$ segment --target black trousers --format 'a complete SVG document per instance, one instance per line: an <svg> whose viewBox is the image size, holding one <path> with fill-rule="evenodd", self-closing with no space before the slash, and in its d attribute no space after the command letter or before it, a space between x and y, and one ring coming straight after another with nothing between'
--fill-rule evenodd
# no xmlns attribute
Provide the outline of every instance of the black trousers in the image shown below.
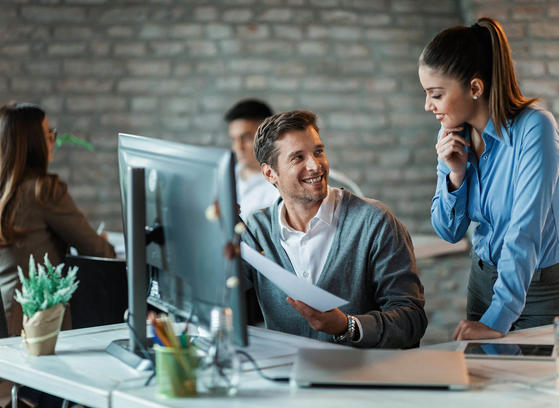
<svg viewBox="0 0 559 408"><path fill-rule="evenodd" d="M527 293L525 306L519 318L513 323L511 330L524 329L553 323L554 316L559 316L559 263L551 266L535 271ZM493 288L498 276L496 267L482 261L472 249L470 254L472 263L468 286L467 305L467 320L478 321L490 305L493 294Z"/></svg>

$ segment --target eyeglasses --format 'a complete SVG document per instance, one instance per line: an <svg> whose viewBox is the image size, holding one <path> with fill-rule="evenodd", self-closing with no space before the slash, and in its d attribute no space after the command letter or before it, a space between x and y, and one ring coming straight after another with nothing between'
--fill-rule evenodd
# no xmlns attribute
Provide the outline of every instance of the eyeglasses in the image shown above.
<svg viewBox="0 0 559 408"><path fill-rule="evenodd" d="M56 141L57 137L57 129L55 128L50 128L48 129L49 135L52 139L53 142Z"/></svg>

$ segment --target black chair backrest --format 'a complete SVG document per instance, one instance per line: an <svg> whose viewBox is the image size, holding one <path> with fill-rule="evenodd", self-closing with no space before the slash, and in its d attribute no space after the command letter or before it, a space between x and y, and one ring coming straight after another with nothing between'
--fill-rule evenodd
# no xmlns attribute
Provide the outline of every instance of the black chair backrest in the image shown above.
<svg viewBox="0 0 559 408"><path fill-rule="evenodd" d="M0 295L0 338L8 337L7 325L5 313L1 296L1 292Z"/></svg>
<svg viewBox="0 0 559 408"><path fill-rule="evenodd" d="M77 278L79 284L70 301L70 307L73 329L118 323L122 323L124 319L124 313L128 305L128 289L126 269L126 264L124 260L79 256L68 255L65 260L66 267L78 266Z"/></svg>

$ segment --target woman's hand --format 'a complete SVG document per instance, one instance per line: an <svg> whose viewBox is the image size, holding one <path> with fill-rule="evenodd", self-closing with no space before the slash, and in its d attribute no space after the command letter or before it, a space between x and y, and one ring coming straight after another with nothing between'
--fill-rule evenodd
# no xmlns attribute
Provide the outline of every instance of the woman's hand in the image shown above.
<svg viewBox="0 0 559 408"><path fill-rule="evenodd" d="M458 325L455 330L453 334L453 340L467 340L488 339L492 339L496 338L503 337L503 333L492 329L481 322L475 321L462 320Z"/></svg>
<svg viewBox="0 0 559 408"><path fill-rule="evenodd" d="M436 145L436 150L439 158L447 165L451 172L449 175L450 182L454 190L458 189L462 183L465 175L468 156L465 147L471 145L461 136L456 133L463 130L463 127L455 127L457 128L444 129L442 134Z"/></svg>

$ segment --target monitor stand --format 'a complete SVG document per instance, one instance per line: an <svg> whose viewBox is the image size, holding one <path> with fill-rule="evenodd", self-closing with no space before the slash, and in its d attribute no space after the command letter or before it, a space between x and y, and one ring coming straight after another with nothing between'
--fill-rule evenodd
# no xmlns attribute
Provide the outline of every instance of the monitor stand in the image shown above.
<svg viewBox="0 0 559 408"><path fill-rule="evenodd" d="M147 305L146 301L147 293L145 206L145 173L144 168L136 168L128 167L127 172L127 183L128 187L126 203L126 219L125 234L127 254L126 258L128 285L128 313L127 320L129 327L129 339L114 341L107 347L106 351L128 365L138 370L145 370L154 369L152 361L143 356L142 350L146 351L152 350L153 343L149 344L146 334L146 327Z"/></svg>
<svg viewBox="0 0 559 408"><path fill-rule="evenodd" d="M106 349L107 352L124 363L136 370L141 371L146 371L153 370L153 364L152 362L154 358L153 343L153 339L149 338L147 348L150 358L150 359L140 355L136 352L131 351L129 347L129 339L120 339L112 341Z"/></svg>

